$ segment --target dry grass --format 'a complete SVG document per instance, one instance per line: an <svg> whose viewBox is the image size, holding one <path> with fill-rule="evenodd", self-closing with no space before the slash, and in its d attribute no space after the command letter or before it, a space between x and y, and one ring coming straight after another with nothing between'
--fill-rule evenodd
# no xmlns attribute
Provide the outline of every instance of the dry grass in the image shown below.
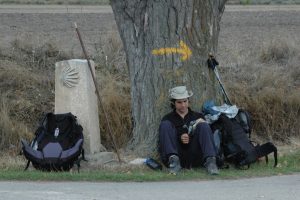
<svg viewBox="0 0 300 200"><path fill-rule="evenodd" d="M8 150L14 152L18 151L18 146L21 137L24 138L30 138L30 134L27 127L21 122L16 121L12 118L9 116L10 104L8 103L6 98L2 96L1 100L0 101L0 150Z"/></svg>
<svg viewBox="0 0 300 200"><path fill-rule="evenodd" d="M102 96L102 100L107 116L107 118L111 127L116 143L118 147L124 147L130 138L131 130L131 99L129 93L129 86L128 82L122 82L117 75L113 75L108 72L102 72L100 81L100 85ZM106 121L106 116L101 109L100 116L100 124L102 140L107 147L111 147L112 144L111 139L108 133L108 125Z"/></svg>
<svg viewBox="0 0 300 200"><path fill-rule="evenodd" d="M18 153L20 145L20 139L23 138L28 139L33 137L34 130L37 126L42 114L53 109L54 91L54 76L48 71L52 71L50 65L54 63L52 60L53 56L50 52L55 52L48 43L43 46L37 47L25 41L14 40L11 51L1 51L0 58L0 77L1 81L0 88L1 95L0 100L1 105L0 109L1 115L0 119L1 141L1 149L9 149L13 148Z"/></svg>
<svg viewBox="0 0 300 200"><path fill-rule="evenodd" d="M55 64L56 61L60 60L64 60L70 58L70 55L68 55L64 52L58 49L56 44L53 42L48 42L40 44L35 44L35 42L30 40L21 40L17 39L12 42L12 50L9 54L10 59L16 62L21 65L23 65L35 70L42 70L42 72L49 70L53 71Z"/></svg>
<svg viewBox="0 0 300 200"><path fill-rule="evenodd" d="M261 46L258 45L256 49L263 49L259 51L250 52L246 57L241 57L241 59L227 68L222 68L222 74L225 80L234 80L230 82L225 83L235 103L249 110L252 115L254 126L253 128L256 135L266 139L279 141L290 142L290 138L293 136L299 137L300 123L299 125L300 111L300 77L299 73L300 69L300 57L298 56L300 52L289 40L283 40L279 38L270 38L270 40Z"/></svg>
<svg viewBox="0 0 300 200"><path fill-rule="evenodd" d="M41 114L47 111L53 110L54 90L54 75L48 72L50 69L42 67L33 59L31 59L31 54L28 54L28 51L24 51L20 48L15 47L13 51L14 53L9 56L1 54L1 60L0 71L1 69L0 77L2 81L0 87L2 98L7 98L8 109L6 110L11 120L20 123L24 123L31 132L36 126Z"/></svg>
<svg viewBox="0 0 300 200"><path fill-rule="evenodd" d="M120 38L116 33L101 37L101 41L95 45L96 55L93 59L97 64L97 79L99 80L98 87L100 89L103 103L107 116L110 125L117 145L120 148L126 145L131 135L131 108L130 87L127 66L125 60L125 56ZM111 148L112 144L108 131L109 131L105 115L101 108L100 115L100 125L102 141L106 147Z"/></svg>
<svg viewBox="0 0 300 200"><path fill-rule="evenodd" d="M262 62L269 63L267 62L272 62L272 61L276 63L276 62L284 64L288 62L290 58L291 58L298 54L296 54L296 47L294 47L294 43L291 42L291 41L279 39L274 39L263 45L260 59L261 57Z"/></svg>
<svg viewBox="0 0 300 200"><path fill-rule="evenodd" d="M96 62L99 69L101 69L97 71L107 72L111 74L117 75L116 78L117 81L126 82L128 79L128 71L125 59L125 53L123 49L122 42L117 32L113 32L108 35L103 35L101 38L100 42L95 44L94 46L95 50L95 55L92 59Z"/></svg>

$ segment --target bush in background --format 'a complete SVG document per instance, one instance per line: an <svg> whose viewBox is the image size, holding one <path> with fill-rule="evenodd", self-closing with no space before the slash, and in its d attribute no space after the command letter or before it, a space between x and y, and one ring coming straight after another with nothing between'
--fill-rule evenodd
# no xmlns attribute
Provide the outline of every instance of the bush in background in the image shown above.
<svg viewBox="0 0 300 200"><path fill-rule="evenodd" d="M254 134L258 137L285 142L289 142L291 137L299 137L300 123L299 125L300 113L300 51L289 39L283 40L279 38L273 39L271 37L269 41L254 49L261 49L261 51L250 52L247 57L243 57L235 63L221 69L225 84L228 88L230 94L236 104L250 111L253 119L253 124Z"/></svg>

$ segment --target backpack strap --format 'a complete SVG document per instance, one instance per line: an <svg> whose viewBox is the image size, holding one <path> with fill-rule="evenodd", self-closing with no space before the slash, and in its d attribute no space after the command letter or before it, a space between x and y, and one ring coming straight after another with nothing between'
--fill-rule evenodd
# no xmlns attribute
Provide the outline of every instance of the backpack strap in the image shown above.
<svg viewBox="0 0 300 200"><path fill-rule="evenodd" d="M257 160L257 154L255 150L254 146L250 141L245 131L241 125L239 124L238 120L234 118L232 119L228 118L225 114L221 114L218 121L223 125L223 127L224 145L223 143L225 156L228 160L233 160L235 163L237 167L242 166L244 166L253 163Z"/></svg>
<svg viewBox="0 0 300 200"><path fill-rule="evenodd" d="M229 119L226 115L222 114L221 114L219 118L219 119L223 125L224 130L226 133L226 137L231 140L231 142L239 147L241 151L246 151L244 152L250 153L254 150L254 146L251 143L247 135L242 127L237 121L236 119Z"/></svg>
<svg viewBox="0 0 300 200"><path fill-rule="evenodd" d="M251 132L252 126L250 113L242 109L239 109L237 115L236 114L235 118L239 123L247 134L248 134L248 138L251 138Z"/></svg>
<svg viewBox="0 0 300 200"><path fill-rule="evenodd" d="M80 158L84 161L88 162L88 161L85 157L85 151L82 147L82 153L81 151L82 157Z"/></svg>
<svg viewBox="0 0 300 200"><path fill-rule="evenodd" d="M25 172L29 167L30 163L30 161L29 159L24 169Z"/></svg>
<svg viewBox="0 0 300 200"><path fill-rule="evenodd" d="M82 148L81 152L81 156L82 157L78 158L79 159L75 161L75 163L77 166L78 174L80 171L81 164L80 166L81 159L82 160L88 162L88 161L85 157L84 149Z"/></svg>
<svg viewBox="0 0 300 200"><path fill-rule="evenodd" d="M266 143L262 145L257 145L255 148L257 154L257 158L264 157L266 158L266 162L268 163L268 154L272 153L273 151L274 155L274 167L276 167L278 162L277 153L277 148L273 143L269 142Z"/></svg>
<svg viewBox="0 0 300 200"><path fill-rule="evenodd" d="M36 130L34 134L35 136L34 140L31 142L30 147L34 148L34 145L39 143L40 141L43 137L45 133L45 127L43 125L47 117L48 113L46 114L45 115L40 123L40 125L37 130ZM28 159L27 163L24 169L24 171L28 170L31 161Z"/></svg>

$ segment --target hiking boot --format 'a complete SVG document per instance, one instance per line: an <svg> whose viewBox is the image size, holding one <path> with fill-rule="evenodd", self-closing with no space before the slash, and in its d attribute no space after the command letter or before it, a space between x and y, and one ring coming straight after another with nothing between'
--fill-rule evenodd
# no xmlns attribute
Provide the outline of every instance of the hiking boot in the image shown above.
<svg viewBox="0 0 300 200"><path fill-rule="evenodd" d="M209 174L212 175L218 175L219 173L218 166L217 168L216 162L216 158L214 157L209 157L206 159L206 163L205 161L204 166Z"/></svg>
<svg viewBox="0 0 300 200"><path fill-rule="evenodd" d="M169 157L169 171L171 174L175 174L176 175L181 169L180 161L178 156L177 155L173 155Z"/></svg>

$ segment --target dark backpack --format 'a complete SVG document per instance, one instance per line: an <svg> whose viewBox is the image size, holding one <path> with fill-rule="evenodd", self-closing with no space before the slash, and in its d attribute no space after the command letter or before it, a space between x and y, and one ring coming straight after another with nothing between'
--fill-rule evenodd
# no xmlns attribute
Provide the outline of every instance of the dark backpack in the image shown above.
<svg viewBox="0 0 300 200"><path fill-rule="evenodd" d="M223 165L225 161L226 162L233 163L237 167L249 166L252 163L256 162L259 158L264 157L266 158L266 162L268 162L268 154L274 152L274 168L277 164L277 149L275 145L270 142L268 142L262 145L254 145L250 139L251 135L251 124L250 115L245 111L240 109L238 113L235 118L229 119L225 114L221 114L216 122L211 125L214 134L214 138L219 138L219 143L217 147L219 161L219 165Z"/></svg>
<svg viewBox="0 0 300 200"><path fill-rule="evenodd" d="M71 169L76 162L79 171L79 164L80 160L84 159L83 141L83 137L82 128L77 122L76 118L73 114L69 113L63 114L59 114L47 113L35 133L35 137L29 145L25 140L21 139L22 147L22 151L24 155L28 161L25 170L29 167L30 161L36 169L44 171L67 171ZM81 154L83 156L79 158Z"/></svg>

